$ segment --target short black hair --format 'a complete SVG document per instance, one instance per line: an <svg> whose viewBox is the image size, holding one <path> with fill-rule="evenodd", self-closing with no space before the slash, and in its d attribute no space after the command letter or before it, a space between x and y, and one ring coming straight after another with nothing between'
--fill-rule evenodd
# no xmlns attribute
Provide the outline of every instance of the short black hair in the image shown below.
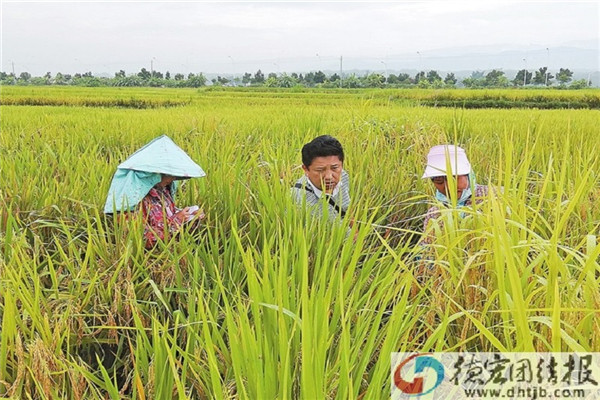
<svg viewBox="0 0 600 400"><path fill-rule="evenodd" d="M318 157L337 156L343 163L344 159L344 152L341 143L336 139L329 135L323 135L313 139L312 141L304 145L302 149L302 161L305 166L309 167L314 159L314 158Z"/></svg>

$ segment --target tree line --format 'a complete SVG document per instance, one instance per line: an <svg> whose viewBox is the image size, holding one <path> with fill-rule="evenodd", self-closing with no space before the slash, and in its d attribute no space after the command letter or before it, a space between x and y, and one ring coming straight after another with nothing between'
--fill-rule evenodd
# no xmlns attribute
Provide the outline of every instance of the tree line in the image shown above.
<svg viewBox="0 0 600 400"><path fill-rule="evenodd" d="M591 81L585 79L573 80L573 72L566 68L561 68L553 75L546 66L534 71L519 70L513 79L509 79L503 71L495 69L486 73L482 71L473 71L470 76L459 81L453 73L447 73L443 79L436 70L420 71L414 76L404 73L386 75L379 73L366 73L360 77L354 74L342 77L336 73L328 75L322 71L303 73L269 73L266 77L260 69L253 74L247 72L240 76L218 76L210 81L213 86L255 86L289 88L293 87L348 88L373 88L396 87L442 88L461 86L469 88L501 88L525 86L529 85L577 89L591 86ZM139 72L129 75L123 70L116 72L112 78L94 76L91 72L71 74L63 74L59 72L53 75L48 71L44 76L34 77L28 72L22 72L17 76L12 73L0 72L0 85L65 85L95 87L103 86L126 87L188 87L195 88L205 86L209 83L208 79L201 73L190 73L186 75L179 73L173 75L169 72L149 71L143 68Z"/></svg>

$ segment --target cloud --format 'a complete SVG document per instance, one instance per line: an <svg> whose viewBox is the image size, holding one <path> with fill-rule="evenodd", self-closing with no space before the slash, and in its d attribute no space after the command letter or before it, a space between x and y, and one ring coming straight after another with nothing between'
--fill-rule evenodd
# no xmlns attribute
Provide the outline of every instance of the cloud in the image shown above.
<svg viewBox="0 0 600 400"><path fill-rule="evenodd" d="M120 63L126 67L148 63L153 57L157 64L220 70L236 65L240 68L261 60L269 60L271 66L279 61L296 57L318 57L321 63L334 65L339 56L381 59L393 54L421 52L424 56L431 49L470 46L526 45L530 43L541 43L546 47L572 41L598 39L598 4L594 2L493 1L435 1L343 3L339 2L216 3L188 2L160 3L150 2L2 3L3 59L49 68L110 68Z"/></svg>

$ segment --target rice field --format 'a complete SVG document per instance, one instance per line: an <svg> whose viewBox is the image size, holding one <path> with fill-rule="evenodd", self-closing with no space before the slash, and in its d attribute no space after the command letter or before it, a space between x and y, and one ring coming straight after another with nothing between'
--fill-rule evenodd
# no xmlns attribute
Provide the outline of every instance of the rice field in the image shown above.
<svg viewBox="0 0 600 400"><path fill-rule="evenodd" d="M476 98L600 103L599 91L421 90L273 90L118 89L2 87L0 113L0 397L15 399L276 399L390 398L390 353L400 351L600 351L600 112L593 107L578 109L472 109L424 106L426 100L442 96L463 100ZM126 222L101 214L115 167L143 144L162 134L167 134L208 172L206 177L187 181L175 202L180 206L200 204L207 215L203 229L145 252L140 218ZM428 256L433 258L434 268L422 268L423 250L419 245L424 214L433 201L433 184L420 179L429 147L452 142L465 148L480 183L504 188L461 218L458 210L445 211ZM334 135L344 146L352 200L349 218L339 225L316 220L294 206L288 190L302 174L300 152L302 145L320 134Z"/></svg>

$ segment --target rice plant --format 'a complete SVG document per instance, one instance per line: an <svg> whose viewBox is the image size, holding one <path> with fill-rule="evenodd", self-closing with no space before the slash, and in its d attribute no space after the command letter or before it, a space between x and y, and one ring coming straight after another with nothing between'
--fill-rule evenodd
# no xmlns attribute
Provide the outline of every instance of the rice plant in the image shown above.
<svg viewBox="0 0 600 400"><path fill-rule="evenodd" d="M435 108L394 100L411 95L421 99L437 95L432 91L242 91L44 88L3 88L0 127L0 250L0 396L14 399L195 398L389 398L391 351L600 351L600 247L597 239L600 223L598 110L481 109ZM203 229L145 252L142 241L142 220L103 216L102 208L115 167L135 150L159 134L167 134L207 171L207 177L186 182L177 200L178 205L201 204L207 215ZM344 146L352 200L349 219L337 225L315 220L292 203L288 189L301 174L300 148L320 133L336 136ZM430 250L418 247L424 214L432 200L432 184L420 179L429 147L452 142L465 147L480 182L499 189L463 216L455 209L444 210ZM110 105L128 97L158 105L177 100L178 106L132 109ZM581 92L506 92L503 96L579 97ZM33 106L9 98L59 99L61 105ZM462 99L478 93L456 90L451 95ZM422 269L422 257L430 257L432 268Z"/></svg>

